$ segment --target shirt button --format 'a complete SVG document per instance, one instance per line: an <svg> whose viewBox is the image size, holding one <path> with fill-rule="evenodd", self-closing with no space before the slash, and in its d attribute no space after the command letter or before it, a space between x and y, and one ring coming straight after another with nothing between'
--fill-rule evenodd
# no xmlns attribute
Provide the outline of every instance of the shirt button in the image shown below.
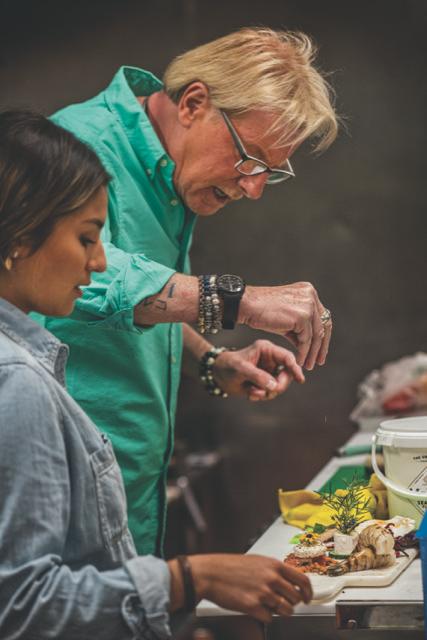
<svg viewBox="0 0 427 640"><path fill-rule="evenodd" d="M175 356L171 356L171 360L172 364L176 364L177 361Z"/></svg>
<svg viewBox="0 0 427 640"><path fill-rule="evenodd" d="M152 173L151 169L147 169L147 173L150 177Z"/></svg>
<svg viewBox="0 0 427 640"><path fill-rule="evenodd" d="M169 162L165 159L162 159L160 162L161 167L166 167L168 163Z"/></svg>
<svg viewBox="0 0 427 640"><path fill-rule="evenodd" d="M172 199L170 202L171 205L174 206L174 207L178 205L178 200L176 199Z"/></svg>

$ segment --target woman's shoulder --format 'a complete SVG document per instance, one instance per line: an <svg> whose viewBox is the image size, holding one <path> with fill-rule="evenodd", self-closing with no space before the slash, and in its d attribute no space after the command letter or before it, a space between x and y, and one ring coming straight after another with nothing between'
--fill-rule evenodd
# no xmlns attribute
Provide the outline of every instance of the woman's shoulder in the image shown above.
<svg viewBox="0 0 427 640"><path fill-rule="evenodd" d="M19 344L13 340L7 335L0 330L0 367L4 367L13 366L13 364L29 364L33 358L29 352Z"/></svg>
<svg viewBox="0 0 427 640"><path fill-rule="evenodd" d="M49 386L47 378L43 369L34 356L26 349L0 331L0 392L7 382L9 392L13 391L13 387L17 387L17 392L22 396L29 393L34 389L39 394L43 388L45 391Z"/></svg>
<svg viewBox="0 0 427 640"><path fill-rule="evenodd" d="M49 376L31 355L18 345L12 345L0 335L0 420L2 424L1 437L2 443L9 438L17 438L28 437L30 441L37 436L39 430L57 432L62 432L62 413L52 386L49 382Z"/></svg>

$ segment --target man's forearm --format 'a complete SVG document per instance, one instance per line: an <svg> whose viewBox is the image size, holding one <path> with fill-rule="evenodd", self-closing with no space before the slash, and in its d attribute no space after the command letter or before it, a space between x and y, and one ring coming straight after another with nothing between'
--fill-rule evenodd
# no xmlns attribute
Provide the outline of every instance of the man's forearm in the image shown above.
<svg viewBox="0 0 427 640"><path fill-rule="evenodd" d="M135 307L134 312L135 324L142 325L150 325L169 322L179 322L196 323L198 316L198 308L199 294L197 277L184 275L176 272L169 280L160 292L143 300Z"/></svg>
<svg viewBox="0 0 427 640"><path fill-rule="evenodd" d="M297 362L310 370L317 364L324 364L328 350L332 329L331 313L321 304L314 286L306 282L268 287L247 286L241 300L237 322L251 327L287 337L298 350ZM193 324L197 321L199 310L199 285L197 277L175 273L159 293L142 300L134 309L135 324L150 325L169 322L181 322Z"/></svg>

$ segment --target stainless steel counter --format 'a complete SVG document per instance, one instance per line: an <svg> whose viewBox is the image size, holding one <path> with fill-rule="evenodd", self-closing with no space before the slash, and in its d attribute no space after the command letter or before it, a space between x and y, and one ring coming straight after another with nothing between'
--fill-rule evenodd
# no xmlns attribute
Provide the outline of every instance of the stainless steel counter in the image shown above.
<svg viewBox="0 0 427 640"><path fill-rule="evenodd" d="M197 608L197 616L204 622L216 629L221 640L241 638L245 640L278 640L282 638L288 640L326 640L350 638L354 640L376 638L391 640L422 640L424 633L423 598L420 561L418 557L391 585L384 587L361 587L345 588L334 598L326 602L298 605L292 618L286 619L275 616L272 623L266 627L242 615L222 609L207 601L202 601ZM300 530L285 524L279 517L250 549L247 553L255 553L282 559L290 549L289 540ZM306 488L317 490L328 481L340 466L363 463L367 455L333 457ZM369 444L372 434L361 430L345 444L350 445Z"/></svg>

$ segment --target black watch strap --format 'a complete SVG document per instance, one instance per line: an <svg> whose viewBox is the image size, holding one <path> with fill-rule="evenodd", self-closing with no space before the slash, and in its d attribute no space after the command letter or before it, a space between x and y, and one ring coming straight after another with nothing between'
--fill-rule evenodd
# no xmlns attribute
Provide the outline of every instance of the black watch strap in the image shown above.
<svg viewBox="0 0 427 640"><path fill-rule="evenodd" d="M223 329L227 329L231 330L234 329L237 320L239 308L241 297L227 294L222 294L223 306L223 312L222 325Z"/></svg>

